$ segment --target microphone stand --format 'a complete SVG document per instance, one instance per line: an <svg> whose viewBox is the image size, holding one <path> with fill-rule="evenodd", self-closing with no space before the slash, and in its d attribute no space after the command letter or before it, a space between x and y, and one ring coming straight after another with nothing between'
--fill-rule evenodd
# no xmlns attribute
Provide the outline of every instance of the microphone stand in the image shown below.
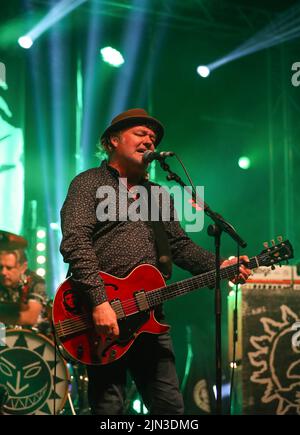
<svg viewBox="0 0 300 435"><path fill-rule="evenodd" d="M238 245L244 248L247 244L238 234L230 223L226 222L224 218L219 214L213 211L204 201L197 197L197 195L193 188L192 192L177 174L171 171L169 165L166 163L164 157L159 160L161 166L164 171L168 172L167 179L168 181L174 180L191 194L194 202L202 207L205 213L213 220L214 224L209 225L207 232L209 236L214 237L215 251L215 266L216 270L215 289L215 340L216 362L216 414L221 415L222 413L222 357L221 334L221 303L220 270L220 254L221 238L222 232L226 232Z"/></svg>

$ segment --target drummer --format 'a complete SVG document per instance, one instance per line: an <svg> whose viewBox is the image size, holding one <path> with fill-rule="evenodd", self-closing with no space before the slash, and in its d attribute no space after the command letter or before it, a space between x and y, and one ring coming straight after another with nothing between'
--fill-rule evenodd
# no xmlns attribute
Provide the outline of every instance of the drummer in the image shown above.
<svg viewBox="0 0 300 435"><path fill-rule="evenodd" d="M20 236L11 233L0 231L0 321L7 326L21 326L32 327L38 324L41 319L44 306L46 302L46 294L45 281L33 271L29 270L25 250L27 243L25 239Z"/></svg>

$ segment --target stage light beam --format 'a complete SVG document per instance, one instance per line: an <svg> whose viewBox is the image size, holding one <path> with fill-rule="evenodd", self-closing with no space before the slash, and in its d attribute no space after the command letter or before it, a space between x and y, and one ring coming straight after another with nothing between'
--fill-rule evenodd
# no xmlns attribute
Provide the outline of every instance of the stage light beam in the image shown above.
<svg viewBox="0 0 300 435"><path fill-rule="evenodd" d="M21 36L18 40L19 45L23 48L29 49L35 40L50 28L75 9L88 0L63 0L56 4L55 4L51 10L26 34Z"/></svg>
<svg viewBox="0 0 300 435"><path fill-rule="evenodd" d="M225 64L257 52L283 43L300 37L300 3L294 5L279 15L270 23L232 51L226 55L208 64L207 67L211 72ZM199 75L203 77L203 75L198 72L199 66L197 70Z"/></svg>

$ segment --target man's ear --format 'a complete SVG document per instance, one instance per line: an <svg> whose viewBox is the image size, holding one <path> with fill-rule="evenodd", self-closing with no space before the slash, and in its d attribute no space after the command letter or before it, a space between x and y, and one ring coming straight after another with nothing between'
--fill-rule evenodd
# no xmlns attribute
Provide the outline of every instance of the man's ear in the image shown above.
<svg viewBox="0 0 300 435"><path fill-rule="evenodd" d="M28 264L26 260L21 266L21 273L24 274L28 267Z"/></svg>
<svg viewBox="0 0 300 435"><path fill-rule="evenodd" d="M111 145L115 148L116 148L119 142L119 137L117 136L111 136L110 139Z"/></svg>

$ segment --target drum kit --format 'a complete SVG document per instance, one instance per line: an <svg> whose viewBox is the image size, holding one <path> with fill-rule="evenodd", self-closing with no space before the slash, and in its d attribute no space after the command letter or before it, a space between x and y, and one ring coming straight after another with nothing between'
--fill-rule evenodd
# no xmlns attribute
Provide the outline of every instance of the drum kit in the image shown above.
<svg viewBox="0 0 300 435"><path fill-rule="evenodd" d="M55 338L51 328L41 330L38 326L30 329L17 326L7 329L0 319L0 414L7 415L67 415L90 414L87 398L87 387L88 381L85 366L67 360L55 342ZM22 237L8 232L0 231L0 250L26 249L27 241ZM47 304L48 324L51 325L51 301Z"/></svg>

